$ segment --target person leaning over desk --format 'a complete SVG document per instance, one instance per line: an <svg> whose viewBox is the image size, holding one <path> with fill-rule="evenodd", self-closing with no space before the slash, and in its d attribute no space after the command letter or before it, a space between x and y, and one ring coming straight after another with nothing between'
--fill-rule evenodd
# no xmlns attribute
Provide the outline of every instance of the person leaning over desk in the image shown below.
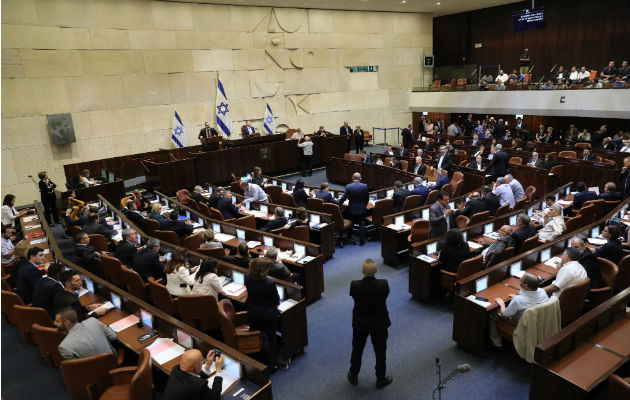
<svg viewBox="0 0 630 400"><path fill-rule="evenodd" d="M105 353L111 353L116 357L116 351L111 344L117 337L113 330L95 318L89 318L85 321L79 322L77 313L73 307L66 307L56 312L54 323L58 330L67 333L66 337L62 341L58 346L59 352L63 359L67 360L83 358Z"/></svg>

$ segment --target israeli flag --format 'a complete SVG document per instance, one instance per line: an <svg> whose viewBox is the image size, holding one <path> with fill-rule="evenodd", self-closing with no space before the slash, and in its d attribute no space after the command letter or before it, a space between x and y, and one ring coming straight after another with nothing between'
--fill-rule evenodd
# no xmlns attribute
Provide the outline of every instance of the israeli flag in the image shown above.
<svg viewBox="0 0 630 400"><path fill-rule="evenodd" d="M275 132L275 123L272 110L271 109L268 103L266 105L264 120L264 128L268 135L273 135Z"/></svg>
<svg viewBox="0 0 630 400"><path fill-rule="evenodd" d="M175 111L173 127L171 138L172 143L179 148L184 147L188 145L187 139L182 121L177 112Z"/></svg>
<svg viewBox="0 0 630 400"><path fill-rule="evenodd" d="M219 131L223 132L228 137L231 135L232 121L228 105L228 101L225 92L224 88L221 82L220 77L218 77L217 91L216 98L216 120Z"/></svg>

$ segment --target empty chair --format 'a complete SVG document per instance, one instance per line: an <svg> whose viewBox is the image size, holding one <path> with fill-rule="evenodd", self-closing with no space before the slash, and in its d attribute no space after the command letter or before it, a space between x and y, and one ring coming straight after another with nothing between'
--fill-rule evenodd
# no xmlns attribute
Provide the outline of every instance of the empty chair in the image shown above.
<svg viewBox="0 0 630 400"><path fill-rule="evenodd" d="M344 153L344 157L343 155L344 160L352 161L352 154L350 153Z"/></svg>
<svg viewBox="0 0 630 400"><path fill-rule="evenodd" d="M624 256L620 261L618 265L618 272L615 281L614 292L617 293L629 287L630 287L630 256Z"/></svg>
<svg viewBox="0 0 630 400"><path fill-rule="evenodd" d="M200 253L206 256L211 257L212 257L218 260L222 260L224 258L225 254L225 249L221 248L199 248L195 250L195 252Z"/></svg>
<svg viewBox="0 0 630 400"><path fill-rule="evenodd" d="M136 271L123 267L122 266L122 271L123 277L125 284L126 290L132 295L142 300L147 300L147 284L145 284L142 278Z"/></svg>
<svg viewBox="0 0 630 400"><path fill-rule="evenodd" d="M236 313L230 299L224 299L219 302L219 315L223 337L223 341L229 346L234 348L243 353L248 354L260 352L262 348L262 338L260 330L250 330L247 318L247 312L243 311Z"/></svg>
<svg viewBox="0 0 630 400"><path fill-rule="evenodd" d="M247 228L252 229L256 229L256 220L254 216L255 215L249 215L235 219L232 223Z"/></svg>
<svg viewBox="0 0 630 400"><path fill-rule="evenodd" d="M209 218L211 216L209 206L207 205L203 202L198 202L197 205L199 210L202 215Z"/></svg>
<svg viewBox="0 0 630 400"><path fill-rule="evenodd" d="M287 237L305 242L310 242L310 230L308 226L297 226L292 228L286 229L282 231L282 235Z"/></svg>
<svg viewBox="0 0 630 400"><path fill-rule="evenodd" d="M335 232L339 233L339 242L340 247L343 247L343 233L348 231L348 239L350 235L353 225L352 221L343 218L339 206L335 204L331 203L324 203L322 206L322 212L327 214L331 214L333 218L333 222L335 227Z"/></svg>
<svg viewBox="0 0 630 400"><path fill-rule="evenodd" d="M539 245L538 240L540 235L536 234L535 235L525 240L521 245L519 252L521 254L533 249Z"/></svg>
<svg viewBox="0 0 630 400"><path fill-rule="evenodd" d="M611 400L627 400L630 396L630 378L622 378L616 374L611 374L608 379L608 398Z"/></svg>
<svg viewBox="0 0 630 400"><path fill-rule="evenodd" d="M325 202L321 199L317 198L310 198L310 196L307 200L307 206L306 208L311 211L320 212L321 212L321 205Z"/></svg>
<svg viewBox="0 0 630 400"><path fill-rule="evenodd" d="M437 190L431 190L428 195L426 200L425 205L431 205L436 202L438 197L439 191Z"/></svg>
<svg viewBox="0 0 630 400"><path fill-rule="evenodd" d="M387 215L391 213L393 208L393 199L383 199L375 202L372 215L367 216L366 220L374 225L374 226L379 227L383 225L383 216Z"/></svg>
<svg viewBox="0 0 630 400"><path fill-rule="evenodd" d="M153 395L153 383L151 361L151 356L149 350L143 349L139 353L138 367L126 367L118 368L108 371L114 383L114 385L107 388L100 397L100 400L139 400L152 399Z"/></svg>
<svg viewBox="0 0 630 400"><path fill-rule="evenodd" d="M186 295L178 297L177 308L183 322L203 332L214 331L220 329L217 300L211 295Z"/></svg>
<svg viewBox="0 0 630 400"><path fill-rule="evenodd" d="M188 199L190 198L190 194L189 190L185 189L182 189L176 192L176 194L177 198L179 202L184 202Z"/></svg>
<svg viewBox="0 0 630 400"><path fill-rule="evenodd" d="M32 325L32 335L38 344L42 357L46 363L53 367L58 368L63 359L62 358L59 352L58 347L61 342L66 336L66 332L63 332L54 327L46 327L36 323Z"/></svg>
<svg viewBox="0 0 630 400"><path fill-rule="evenodd" d="M467 217L463 215L460 215L456 217L457 228L462 229L466 227L470 222L470 218Z"/></svg>
<svg viewBox="0 0 630 400"><path fill-rule="evenodd" d="M522 158L520 157L515 156L510 158L508 162L510 164L521 165L522 163Z"/></svg>
<svg viewBox="0 0 630 400"><path fill-rule="evenodd" d="M297 208L297 205L292 195L288 193L282 192L280 195L280 204L284 206L293 208Z"/></svg>
<svg viewBox="0 0 630 400"><path fill-rule="evenodd" d="M591 144L587 142L577 142L579 143L575 143L574 147L582 149L585 148L591 148Z"/></svg>
<svg viewBox="0 0 630 400"><path fill-rule="evenodd" d="M443 288L450 291L455 290L455 282L481 271L483 266L483 255L480 254L461 263L458 268L456 273L444 270L440 270L440 283Z"/></svg>
<svg viewBox="0 0 630 400"><path fill-rule="evenodd" d="M105 278L113 284L118 287L122 288L125 286L123 276L122 269L122 265L121 261L114 257L109 256L105 254L101 254L101 265Z"/></svg>
<svg viewBox="0 0 630 400"><path fill-rule="evenodd" d="M463 186L464 182L463 180L460 180L456 182L455 183L451 182L452 188L452 192L451 197L456 197L460 195L463 190Z"/></svg>
<svg viewBox="0 0 630 400"><path fill-rule="evenodd" d="M471 215L469 225L473 225L484 222L491 218L490 213L490 211L484 211Z"/></svg>
<svg viewBox="0 0 630 400"><path fill-rule="evenodd" d="M513 210L520 210L526 207L527 205L527 197L524 196L524 197L519 200L520 201L515 202L515 204L513 208Z"/></svg>
<svg viewBox="0 0 630 400"><path fill-rule="evenodd" d="M553 174L558 176L561 179L559 180L563 180L564 176L564 165L557 165L553 167L552 167L549 172Z"/></svg>
<svg viewBox="0 0 630 400"><path fill-rule="evenodd" d="M452 195L452 184L451 183L443 185L440 191L448 193L450 197L454 197Z"/></svg>
<svg viewBox="0 0 630 400"><path fill-rule="evenodd" d="M89 239L89 245L93 247L98 251L107 252L109 248L107 242L105 238L102 234L90 234L88 235Z"/></svg>
<svg viewBox="0 0 630 400"><path fill-rule="evenodd" d="M150 277L148 280L148 285L149 291L153 304L159 309L165 312L170 315L175 315L176 305L177 299L173 299L167 288Z"/></svg>
<svg viewBox="0 0 630 400"><path fill-rule="evenodd" d="M17 325L17 320L15 314L14 305L24 306L22 299L15 293L11 291L1 290L1 311L6 317L9 324L13 325Z"/></svg>
<svg viewBox="0 0 630 400"><path fill-rule="evenodd" d="M413 222L408 238L408 242L413 245L413 243L427 240L429 238L429 234L430 220L417 220Z"/></svg>
<svg viewBox="0 0 630 400"><path fill-rule="evenodd" d="M614 294L614 290L618 269L617 265L610 261L601 257L597 257L598 269L606 286L599 288L591 288L588 294L589 308L593 308L607 300Z"/></svg>
<svg viewBox="0 0 630 400"><path fill-rule="evenodd" d="M210 207L210 218L216 220L220 221L224 221L224 218L221 212L213 207Z"/></svg>
<svg viewBox="0 0 630 400"><path fill-rule="evenodd" d="M200 247L200 246L204 241L203 231L200 231L196 233L188 236L183 239L182 244L186 249L194 251L195 250ZM254 218L253 216L250 217Z"/></svg>
<svg viewBox="0 0 630 400"><path fill-rule="evenodd" d="M410 195L404 199L402 210L403 211L405 211L420 207L420 203L422 198L422 196L418 195Z"/></svg>
<svg viewBox="0 0 630 400"><path fill-rule="evenodd" d="M112 383L112 379L108 372L118 367L116 357L111 353L104 353L82 358L62 361L60 367L65 384L70 396L74 400L92 400L97 399Z"/></svg>
<svg viewBox="0 0 630 400"><path fill-rule="evenodd" d="M30 344L37 344L36 340L32 335L32 325L36 323L42 326L49 327L54 327L53 323L48 313L44 308L20 305L15 304L13 307L18 327L19 327L21 336L25 343Z"/></svg>
<svg viewBox="0 0 630 400"><path fill-rule="evenodd" d="M154 231L154 237L158 239L162 242L166 242L166 243L174 245L179 246L181 245L180 240L177 234L173 231L159 230L160 229Z"/></svg>
<svg viewBox="0 0 630 400"><path fill-rule="evenodd" d="M463 180L464 177L462 173L458 171L454 171L450 181L453 185L458 182Z"/></svg>
<svg viewBox="0 0 630 400"><path fill-rule="evenodd" d="M580 214L579 214L574 217L568 219L565 223L565 228L566 226L565 232L567 233L572 232L579 229L586 224L586 219L584 215Z"/></svg>
<svg viewBox="0 0 630 400"><path fill-rule="evenodd" d="M264 188L264 189L270 198L271 202L275 204L280 204L281 198L282 189L281 186L275 185L269 185Z"/></svg>
<svg viewBox="0 0 630 400"><path fill-rule="evenodd" d="M565 288L558 297L560 304L562 325L564 326L581 316L584 307L586 296L588 292L590 283L590 278L587 278L578 283Z"/></svg>
<svg viewBox="0 0 630 400"><path fill-rule="evenodd" d="M159 222L153 219L149 218L145 218L146 228L147 228L147 232L150 236L154 236L156 230L160 228Z"/></svg>
<svg viewBox="0 0 630 400"><path fill-rule="evenodd" d="M352 160L356 162L360 162L362 157L362 154L355 154L353 155L352 156Z"/></svg>
<svg viewBox="0 0 630 400"><path fill-rule="evenodd" d="M528 186L525 191L525 197L527 198L527 202L530 203L531 203L534 201L534 197L536 192L536 188L533 186Z"/></svg>
<svg viewBox="0 0 630 400"><path fill-rule="evenodd" d="M577 158L577 155L575 151L570 150L566 150L564 151L560 151L558 155L560 157L570 158L574 159Z"/></svg>
<svg viewBox="0 0 630 400"><path fill-rule="evenodd" d="M400 163L401 161L401 166L402 166L401 170L407 172L408 170L408 161L406 160L402 160L401 158Z"/></svg>
<svg viewBox="0 0 630 400"><path fill-rule="evenodd" d="M495 217L499 217L508 214L510 211L510 205L511 204L507 203L497 209L495 215Z"/></svg>

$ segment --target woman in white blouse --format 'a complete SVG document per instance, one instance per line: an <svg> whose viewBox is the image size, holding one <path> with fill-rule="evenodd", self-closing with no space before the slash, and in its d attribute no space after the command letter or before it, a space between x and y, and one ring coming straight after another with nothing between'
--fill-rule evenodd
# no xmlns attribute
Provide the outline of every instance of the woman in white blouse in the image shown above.
<svg viewBox="0 0 630 400"><path fill-rule="evenodd" d="M165 267L165 270L167 281L166 287L171 295L176 296L186 295L191 293L191 287L194 283L194 279L192 275L189 271L187 265L186 253L181 250L177 250L172 253L171 258L167 263ZM198 267L193 267L192 272L194 273Z"/></svg>
<svg viewBox="0 0 630 400"><path fill-rule="evenodd" d="M95 185L95 181L92 179L90 179L90 171L87 169L83 169L80 174L79 179L81 184L85 187L87 187Z"/></svg>
<svg viewBox="0 0 630 400"><path fill-rule="evenodd" d="M3 226L10 226L15 227L16 220L20 218L30 211L27 209L22 210L19 212L14 208L15 202L15 196L11 194L7 194L4 198L3 203L1 214L1 222Z"/></svg>
<svg viewBox="0 0 630 400"><path fill-rule="evenodd" d="M198 271L195 276L192 294L211 295L218 300L218 294L223 292L223 287L220 279L217 275L217 261L211 257L202 261Z"/></svg>
<svg viewBox="0 0 630 400"><path fill-rule="evenodd" d="M564 219L562 215L562 208L559 204L555 203L550 208L548 213L545 217L546 222L543 228L538 231L540 241L549 241L553 240L558 237L562 234L565 228L565 224Z"/></svg>

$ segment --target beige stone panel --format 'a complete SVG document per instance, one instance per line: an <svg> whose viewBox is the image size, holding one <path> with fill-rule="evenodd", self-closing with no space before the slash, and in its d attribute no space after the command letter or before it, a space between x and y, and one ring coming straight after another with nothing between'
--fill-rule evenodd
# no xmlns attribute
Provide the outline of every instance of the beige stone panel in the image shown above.
<svg viewBox="0 0 630 400"><path fill-rule="evenodd" d="M268 34L267 32L256 32L251 34L253 44L252 47L258 49L264 49L266 46Z"/></svg>
<svg viewBox="0 0 630 400"><path fill-rule="evenodd" d="M274 8L273 13L276 21L278 25L284 32L291 33L298 31L302 27L307 24L307 9L289 8Z"/></svg>
<svg viewBox="0 0 630 400"><path fill-rule="evenodd" d="M94 27L96 20L96 8L94 2L90 0L37 0L36 4L37 8L37 13L40 25L58 26L67 27Z"/></svg>
<svg viewBox="0 0 630 400"><path fill-rule="evenodd" d="M389 34L383 35L383 47L388 48L417 48L428 47L432 46L432 42L433 38L432 34L410 34L399 33L395 34Z"/></svg>
<svg viewBox="0 0 630 400"><path fill-rule="evenodd" d="M78 50L37 50L23 49L20 53L24 69L25 76L37 77L44 76L80 76L82 73L82 68L80 56Z"/></svg>
<svg viewBox="0 0 630 400"><path fill-rule="evenodd" d="M88 76L72 78L67 78L67 83L71 106L73 112L78 112L114 108L124 106L124 100L122 84L122 80L120 76Z"/></svg>
<svg viewBox="0 0 630 400"><path fill-rule="evenodd" d="M324 35L320 33L298 33L287 33L284 35L285 43L285 47L289 49L297 49L304 48L315 49L324 47L325 40L324 39Z"/></svg>
<svg viewBox="0 0 630 400"><path fill-rule="evenodd" d="M357 35L349 33L327 33L323 35L323 47L330 49L341 49L352 48L356 47L356 39Z"/></svg>
<svg viewBox="0 0 630 400"><path fill-rule="evenodd" d="M231 113L234 124L239 127L243 124L245 120L261 120L264 116L264 111L266 104L266 100L262 99L257 99L246 98L242 99L238 99L230 102ZM257 123L256 127L260 130L261 127Z"/></svg>
<svg viewBox="0 0 630 400"><path fill-rule="evenodd" d="M36 8L34 0L2 0L2 7L1 20L3 24L24 24L37 25L39 22L37 16Z"/></svg>
<svg viewBox="0 0 630 400"><path fill-rule="evenodd" d="M47 118L43 116L8 118L2 118L2 149L9 149L37 145L42 145L50 143L47 127Z"/></svg>
<svg viewBox="0 0 630 400"><path fill-rule="evenodd" d="M202 71L218 71L233 70L232 51L230 50L192 50L193 70L197 72Z"/></svg>
<svg viewBox="0 0 630 400"><path fill-rule="evenodd" d="M283 69L293 69L294 67L291 62L291 53L289 50L283 49L268 48L265 51L268 57L278 66Z"/></svg>
<svg viewBox="0 0 630 400"><path fill-rule="evenodd" d="M78 141L86 139L93 138L94 136L92 129L92 124L90 112L76 112L72 113L72 119L75 132L75 136Z"/></svg>
<svg viewBox="0 0 630 400"><path fill-rule="evenodd" d="M354 91L377 89L379 88L378 76L378 72L358 72L354 73L350 73L350 90Z"/></svg>
<svg viewBox="0 0 630 400"><path fill-rule="evenodd" d="M130 49L128 30L113 29L91 29L91 40L93 49Z"/></svg>
<svg viewBox="0 0 630 400"><path fill-rule="evenodd" d="M85 50L80 52L81 59L83 67L83 73L86 75L111 75L141 73L144 73L144 59L141 51L119 50Z"/></svg>
<svg viewBox="0 0 630 400"><path fill-rule="evenodd" d="M252 32L260 26L267 28L271 14L271 8L263 7L252 7L230 6L229 12L230 16L230 27L232 32Z"/></svg>
<svg viewBox="0 0 630 400"><path fill-rule="evenodd" d="M226 5L204 4L192 4L193 20L194 28L195 30L227 32L231 31L230 22L230 7Z"/></svg>
<svg viewBox="0 0 630 400"><path fill-rule="evenodd" d="M405 88L401 89L389 89L389 95L390 107L395 107L407 110L408 112L409 102L409 98L410 88Z"/></svg>
<svg viewBox="0 0 630 400"><path fill-rule="evenodd" d="M265 67L265 61L266 55L264 50L260 49L251 49L249 50L236 50L232 51L233 67L236 70L263 70Z"/></svg>
<svg viewBox="0 0 630 400"><path fill-rule="evenodd" d="M88 28L61 28L60 32L60 36L59 49L91 49L91 39L90 32Z"/></svg>
<svg viewBox="0 0 630 400"><path fill-rule="evenodd" d="M167 104L171 103L169 79L167 74L137 74L133 75L123 75L123 87L126 102L128 107L137 107L150 105Z"/></svg>
<svg viewBox="0 0 630 400"><path fill-rule="evenodd" d="M277 82L273 83L268 82L267 76L265 70L259 70L255 71L250 71L250 89L252 97L269 97L273 96L277 93L279 89L280 83Z"/></svg>
<svg viewBox="0 0 630 400"><path fill-rule="evenodd" d="M420 65L395 66L385 66L379 67L379 86L381 89L386 88L391 88L410 89L414 83L414 79L420 78L420 72L421 74Z"/></svg>
<svg viewBox="0 0 630 400"><path fill-rule="evenodd" d="M328 112L346 110L358 110L368 108L372 108L387 107L389 103L388 94L387 90L367 90L367 91L324 93L313 94L308 97L309 107L312 113Z"/></svg>
<svg viewBox="0 0 630 400"><path fill-rule="evenodd" d="M432 14L414 13L392 13L394 20L394 33L411 33L428 34L432 33Z"/></svg>
<svg viewBox="0 0 630 400"><path fill-rule="evenodd" d="M350 90L350 78L348 70L341 68L306 68L302 70L296 70L294 69L285 71L285 88L292 94L301 94L325 92L347 91Z"/></svg>
<svg viewBox="0 0 630 400"><path fill-rule="evenodd" d="M143 131L142 121L139 112L137 108L128 108L126 109L118 109L94 111L89 113L94 138L100 138L120 135Z"/></svg>
<svg viewBox="0 0 630 400"><path fill-rule="evenodd" d="M179 49L210 49L210 32L204 31L175 31L176 41L176 47Z"/></svg>
<svg viewBox="0 0 630 400"><path fill-rule="evenodd" d="M3 149L1 152L1 161L2 191L3 195L10 193L12 193L9 188L9 186L17 184L17 179L15 171L13 167L13 162L12 151ZM26 203L23 198L17 202ZM13 194L17 196L17 195L14 191Z"/></svg>
<svg viewBox="0 0 630 400"><path fill-rule="evenodd" d="M242 99L251 97L249 73L248 71L225 71L220 73L220 77L227 97L230 102L230 106L233 99Z"/></svg>
<svg viewBox="0 0 630 400"><path fill-rule="evenodd" d="M165 30L129 30L128 32L130 45L131 49L173 49L177 47L176 33L177 34L182 32L167 31Z"/></svg>
<svg viewBox="0 0 630 400"><path fill-rule="evenodd" d="M125 0L94 0L96 5L97 19L97 26L108 28L131 29L154 29L151 2L146 0L137 0L133 1Z"/></svg>
<svg viewBox="0 0 630 400"><path fill-rule="evenodd" d="M169 74L171 97L173 103L184 103L210 101L210 93L216 90L216 73L212 72L189 72L187 73L179 73Z"/></svg>
<svg viewBox="0 0 630 400"><path fill-rule="evenodd" d="M390 33L394 31L394 19L391 13L368 12L358 11L313 10L311 8L308 12L310 32L333 33Z"/></svg>
<svg viewBox="0 0 630 400"><path fill-rule="evenodd" d="M354 21L362 21L356 26L360 29L353 31L359 33L363 32L370 33L376 33L380 34L391 33L395 31L395 13L385 12L354 12L352 16Z"/></svg>
<svg viewBox="0 0 630 400"><path fill-rule="evenodd" d="M23 77L25 76L24 71L24 69L22 65L5 65L3 64L1 69L2 71L2 78L10 78Z"/></svg>
<svg viewBox="0 0 630 400"><path fill-rule="evenodd" d="M193 30L193 24L192 5L188 3L157 1L152 1L151 5L153 17L153 25L161 29L170 30Z"/></svg>
<svg viewBox="0 0 630 400"><path fill-rule="evenodd" d="M402 49L388 50L391 52L395 52L396 57L395 58L397 65L403 65L418 64L418 65L422 63L422 58L423 50L418 48L400 48Z"/></svg>
<svg viewBox="0 0 630 400"><path fill-rule="evenodd" d="M21 116L42 115L69 112L70 108L69 98L65 80L65 78L15 78L11 79L2 79L2 95L4 100L2 103L2 115L4 118Z"/></svg>
<svg viewBox="0 0 630 400"><path fill-rule="evenodd" d="M209 34L209 48L214 49L248 49L253 47L253 34L245 32L218 32L214 31ZM265 46L256 46L256 48L263 47Z"/></svg>
<svg viewBox="0 0 630 400"><path fill-rule="evenodd" d="M145 69L146 73L162 73L185 72L193 71L193 67L192 50L143 50Z"/></svg>
<svg viewBox="0 0 630 400"><path fill-rule="evenodd" d="M7 49L3 48L1 54L1 62L3 66L6 65L21 65L22 63L20 55L20 50L18 49Z"/></svg>
<svg viewBox="0 0 630 400"><path fill-rule="evenodd" d="M284 116L276 119L276 125L277 127L282 124L286 125L290 128L296 129L299 128L306 132L312 132L316 130L317 123L315 121L315 115L297 115L295 116Z"/></svg>
<svg viewBox="0 0 630 400"><path fill-rule="evenodd" d="M305 56L304 59L304 67L343 67L342 58L340 55L343 51L336 49L310 49L304 49Z"/></svg>
<svg viewBox="0 0 630 400"><path fill-rule="evenodd" d="M358 48L380 48L384 47L383 44L383 34L356 34L355 45Z"/></svg>
<svg viewBox="0 0 630 400"><path fill-rule="evenodd" d="M184 124L186 132L189 138L189 144L194 144L198 143L197 138L198 128L195 132L192 127L198 125L203 121L209 121L214 127L215 123L211 122L214 121L214 103L210 104L206 102L201 103L192 103L176 104L175 106ZM170 142L170 130L172 129L173 115L173 108L170 112L171 116L168 126L168 131L166 135L167 138ZM230 106L232 109L232 102L230 102ZM232 116L234 117L233 111Z"/></svg>
<svg viewBox="0 0 630 400"><path fill-rule="evenodd" d="M59 47L60 35L60 27L54 27L29 26L21 25L12 25L2 24L2 48L15 48L56 49Z"/></svg>
<svg viewBox="0 0 630 400"><path fill-rule="evenodd" d="M172 124L174 117L174 107L171 105L163 105L159 106L143 107L136 109L138 116L141 121L142 128L146 133L150 133L154 131L167 129L167 130L172 128ZM182 112L178 108L178 113Z"/></svg>
<svg viewBox="0 0 630 400"><path fill-rule="evenodd" d="M13 160L13 167L18 181L25 178L29 175L32 175L37 181L37 171L46 170L51 166L52 156L52 148L50 144L44 144L42 145L35 145L11 149L11 152ZM59 181L56 183L63 185L63 183Z"/></svg>

